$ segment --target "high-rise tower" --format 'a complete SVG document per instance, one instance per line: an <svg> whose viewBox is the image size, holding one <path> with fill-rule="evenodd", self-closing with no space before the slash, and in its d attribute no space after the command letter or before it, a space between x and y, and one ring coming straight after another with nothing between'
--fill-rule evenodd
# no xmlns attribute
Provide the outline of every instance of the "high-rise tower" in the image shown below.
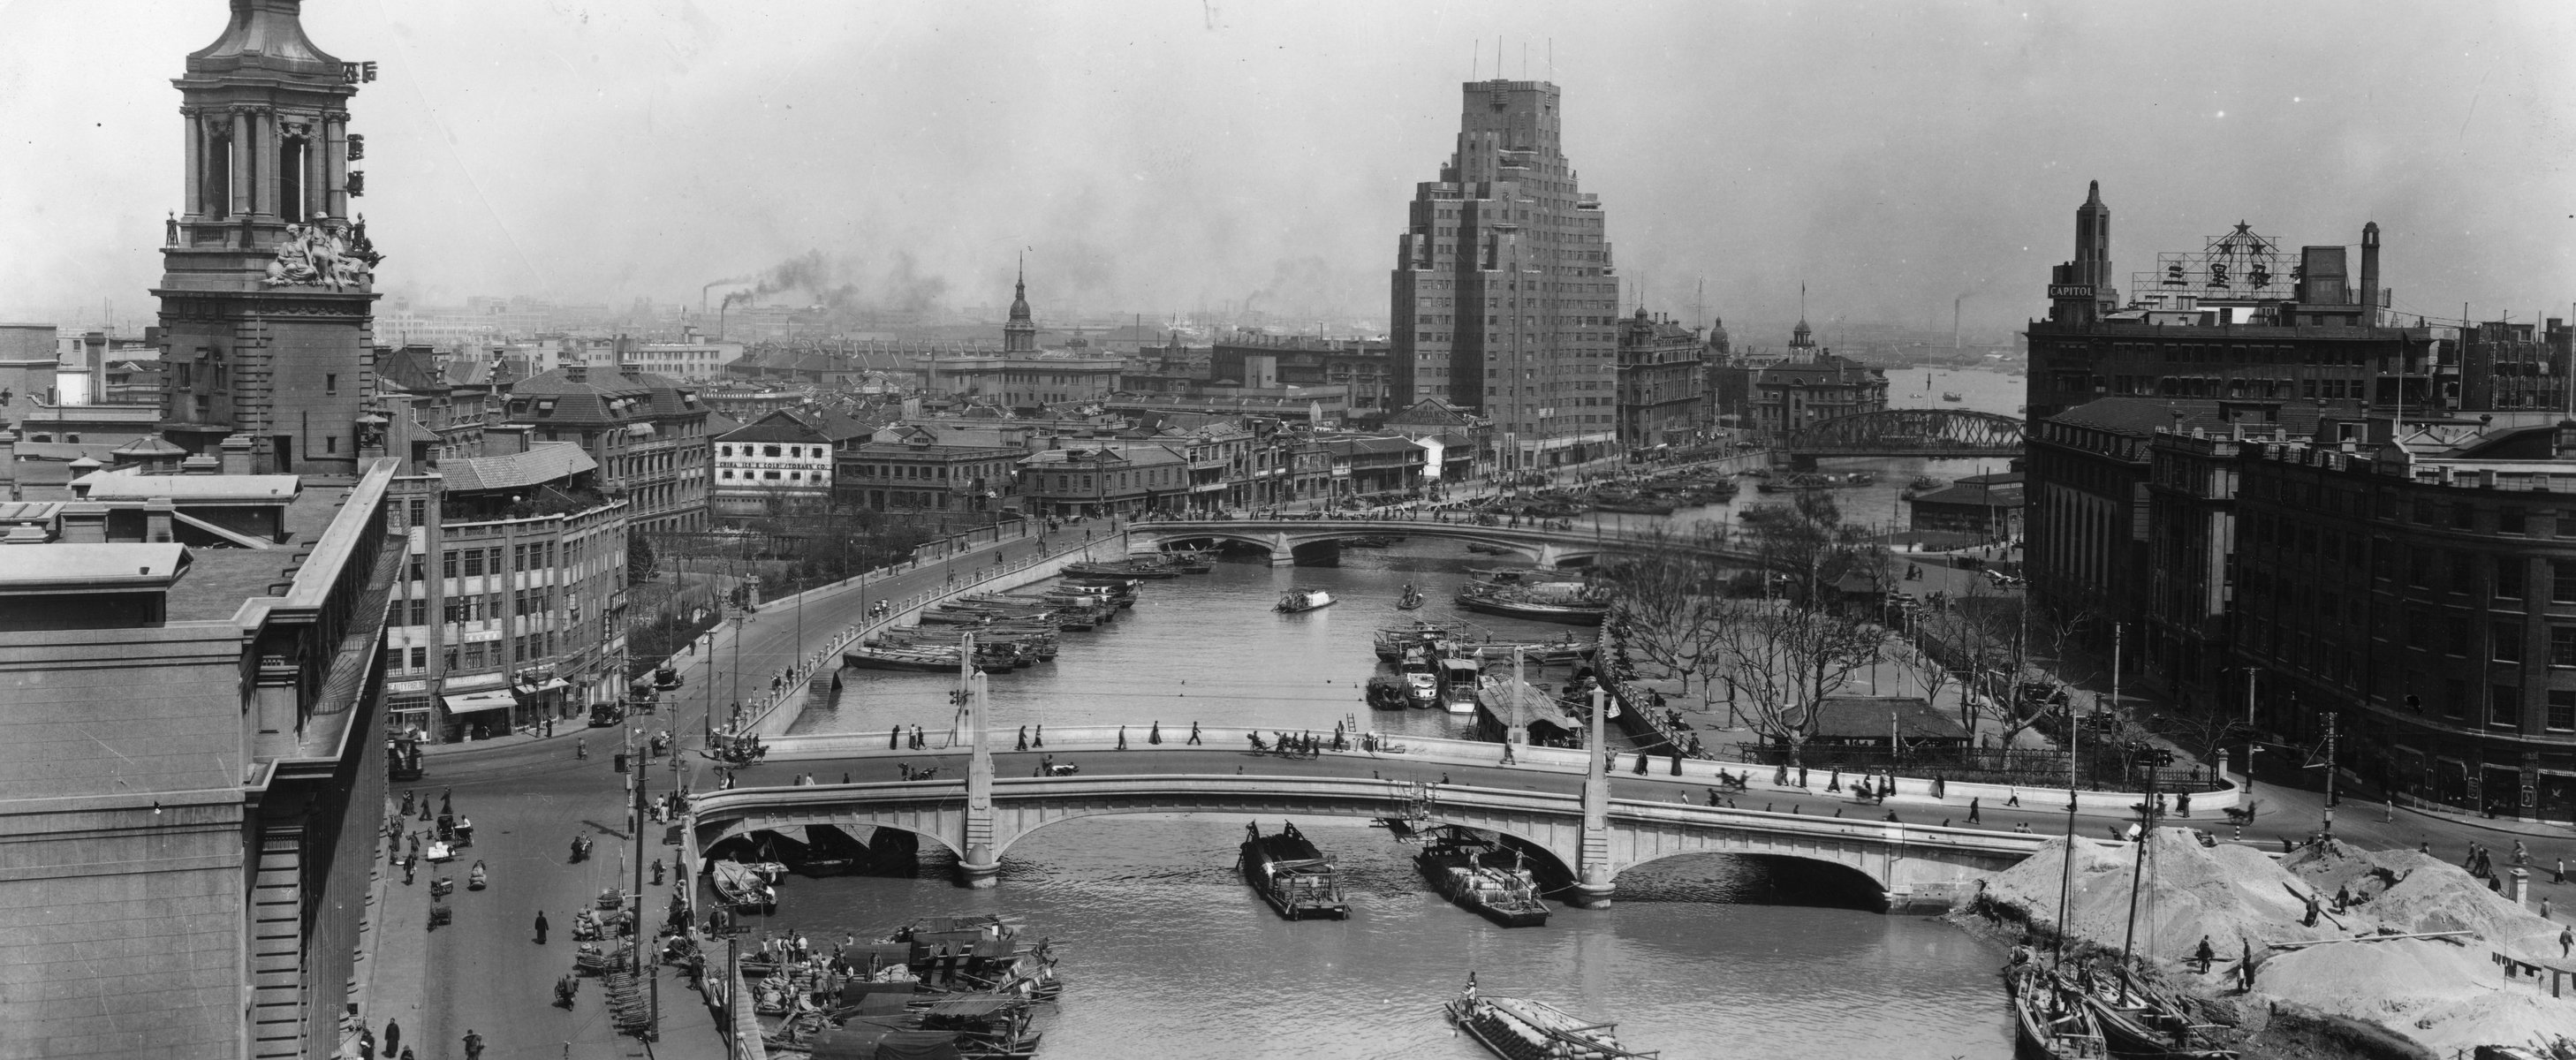
<svg viewBox="0 0 2576 1060"><path fill-rule="evenodd" d="M2118 307L2117 289L2114 284L2110 254L2110 210L2100 197L2098 180L2089 183L2087 200L2077 208L2075 259L2053 268L2051 281L2052 319L2065 323L2087 323Z"/></svg>
<svg viewBox="0 0 2576 1060"><path fill-rule="evenodd" d="M1391 319L1397 405L1435 397L1477 410L1493 420L1506 468L1552 465L1587 458L1613 440L1616 422L1617 281L1598 197L1582 192L1560 146L1560 89L1549 82L1494 80L1464 84L1461 130L1437 181L1418 184L1391 279Z"/></svg>
<svg viewBox="0 0 2576 1060"><path fill-rule="evenodd" d="M373 395L371 320L373 252L361 222L352 222L349 200L363 193L363 176L346 165L361 154L361 140L348 134L347 102L357 89L344 64L310 43L299 23L300 0L231 0L230 20L218 41L188 56L179 87L185 140L184 205L168 227L159 297L163 342L162 432L191 452L212 453L229 435L243 436L256 472L354 473L362 450L380 447L381 427L366 410Z"/></svg>

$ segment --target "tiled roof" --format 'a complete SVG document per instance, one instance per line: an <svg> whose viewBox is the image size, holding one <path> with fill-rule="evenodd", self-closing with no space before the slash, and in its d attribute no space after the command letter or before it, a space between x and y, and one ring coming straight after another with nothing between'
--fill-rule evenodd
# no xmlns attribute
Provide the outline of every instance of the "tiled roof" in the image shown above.
<svg viewBox="0 0 2576 1060"><path fill-rule="evenodd" d="M525 488L560 480L575 474L596 470L597 464L578 444L567 442L538 443L523 453L486 457L449 458L440 462L439 468L448 490L470 492Z"/></svg>
<svg viewBox="0 0 2576 1060"><path fill-rule="evenodd" d="M734 443L772 442L795 443L821 442L825 439L812 415L795 410L774 410L742 427L715 438L717 442Z"/></svg>
<svg viewBox="0 0 2576 1060"><path fill-rule="evenodd" d="M436 392L447 388L428 349L405 347L390 351L378 366L379 385L391 389L415 393Z"/></svg>

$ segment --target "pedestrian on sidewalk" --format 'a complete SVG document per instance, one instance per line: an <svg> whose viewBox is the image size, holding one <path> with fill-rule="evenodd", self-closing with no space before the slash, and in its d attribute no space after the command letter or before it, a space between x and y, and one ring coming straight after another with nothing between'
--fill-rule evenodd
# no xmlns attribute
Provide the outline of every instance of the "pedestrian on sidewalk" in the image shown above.
<svg viewBox="0 0 2576 1060"><path fill-rule="evenodd" d="M1029 749L1028 736L1028 727L1024 725L1019 727L1015 751L1025 751Z"/></svg>
<svg viewBox="0 0 2576 1060"><path fill-rule="evenodd" d="M546 944L549 927L549 923L544 913L540 910L536 915L534 926L536 944L541 945Z"/></svg>
<svg viewBox="0 0 2576 1060"><path fill-rule="evenodd" d="M903 727L899 724L890 729L889 740L889 749L900 749L903 737Z"/></svg>
<svg viewBox="0 0 2576 1060"><path fill-rule="evenodd" d="M483 1051L483 1040L479 1034L469 1028L463 1038L467 1060L479 1060Z"/></svg>
<svg viewBox="0 0 2576 1060"><path fill-rule="evenodd" d="M1199 723L1194 720L1191 724L1191 731L1185 745L1203 745Z"/></svg>
<svg viewBox="0 0 2576 1060"><path fill-rule="evenodd" d="M1158 745L1162 742L1159 731L1159 719L1152 721L1147 740L1149 744Z"/></svg>
<svg viewBox="0 0 2576 1060"><path fill-rule="evenodd" d="M2561 857L2556 859L2553 879L2553 883L2564 884L2566 880L2565 873L2565 859Z"/></svg>
<svg viewBox="0 0 2576 1060"><path fill-rule="evenodd" d="M1115 750L1123 751L1127 749L1127 743L1125 733L1125 726L1121 725L1118 730Z"/></svg>
<svg viewBox="0 0 2576 1060"><path fill-rule="evenodd" d="M452 789L442 788L439 814L444 815L452 813L451 798Z"/></svg>
<svg viewBox="0 0 2576 1060"><path fill-rule="evenodd" d="M2527 848L2523 840L2516 838L2512 855L2512 864L2516 866L2524 866L2528 860L2528 853Z"/></svg>
<svg viewBox="0 0 2576 1060"><path fill-rule="evenodd" d="M390 1056L395 1055L400 1046L401 1031L398 1020L388 1019L383 1038L383 1050L385 1055Z"/></svg>
<svg viewBox="0 0 2576 1060"><path fill-rule="evenodd" d="M1043 748L1043 723L1036 725L1031 744L1032 748Z"/></svg>
<svg viewBox="0 0 2576 1060"><path fill-rule="evenodd" d="M2570 956L2571 948L2576 948L2576 927L2563 928L2559 938L2562 948L2562 959L2566 959Z"/></svg>
<svg viewBox="0 0 2576 1060"><path fill-rule="evenodd" d="M1967 820L1970 825L1981 823L1980 810L1980 800L1973 796L1967 814Z"/></svg>
<svg viewBox="0 0 2576 1060"><path fill-rule="evenodd" d="M408 886L414 884L414 877L417 861L417 854L405 859L402 864L404 875L404 884Z"/></svg>

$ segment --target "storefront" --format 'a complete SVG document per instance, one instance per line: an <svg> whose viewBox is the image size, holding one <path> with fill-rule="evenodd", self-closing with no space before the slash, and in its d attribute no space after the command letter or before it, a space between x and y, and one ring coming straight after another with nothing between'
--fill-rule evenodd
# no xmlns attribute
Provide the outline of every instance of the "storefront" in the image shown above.
<svg viewBox="0 0 2576 1060"><path fill-rule="evenodd" d="M504 688L443 696L448 717L445 735L450 742L485 739L508 734L512 728L512 712L519 700L512 689Z"/></svg>

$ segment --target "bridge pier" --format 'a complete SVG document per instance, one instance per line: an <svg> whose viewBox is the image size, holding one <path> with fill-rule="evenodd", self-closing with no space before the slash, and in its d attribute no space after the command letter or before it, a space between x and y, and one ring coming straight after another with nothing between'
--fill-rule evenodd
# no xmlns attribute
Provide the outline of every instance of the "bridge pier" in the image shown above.
<svg viewBox="0 0 2576 1060"><path fill-rule="evenodd" d="M1291 567L1295 565L1293 546L1287 534L1283 532L1271 535L1270 548L1270 566L1274 568Z"/></svg>
<svg viewBox="0 0 2576 1060"><path fill-rule="evenodd" d="M987 845L977 844L970 847L957 864L957 881L960 886L971 889L990 889L998 886L999 862Z"/></svg>

